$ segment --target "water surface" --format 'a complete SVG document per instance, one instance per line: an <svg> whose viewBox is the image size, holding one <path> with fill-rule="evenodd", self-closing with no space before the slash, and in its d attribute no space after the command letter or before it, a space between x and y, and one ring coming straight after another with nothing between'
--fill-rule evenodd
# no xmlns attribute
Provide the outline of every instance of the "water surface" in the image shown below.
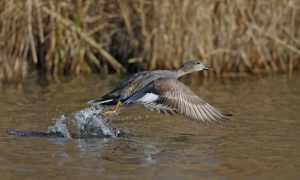
<svg viewBox="0 0 300 180"><path fill-rule="evenodd" d="M296 179L300 178L300 81L299 74L295 74L291 77L279 76L259 78L195 81L188 83L194 92L213 105L227 112L235 115L231 121L214 125L206 125L177 116L165 115L150 111L141 106L133 106L125 109L117 116L113 117L110 126L129 131L134 136L126 137L88 138L61 138L27 137L10 136L6 134L6 130L42 131L47 132L49 126L53 125L61 115L69 116L73 113L88 107L85 102L102 95L114 87L118 81L113 76L104 80L97 77L82 79L77 78L54 83L47 86L40 86L33 77L21 87L1 86L0 91L0 169L1 179L22 178L67 178L140 179L222 179L241 178L252 179L257 178Z"/></svg>

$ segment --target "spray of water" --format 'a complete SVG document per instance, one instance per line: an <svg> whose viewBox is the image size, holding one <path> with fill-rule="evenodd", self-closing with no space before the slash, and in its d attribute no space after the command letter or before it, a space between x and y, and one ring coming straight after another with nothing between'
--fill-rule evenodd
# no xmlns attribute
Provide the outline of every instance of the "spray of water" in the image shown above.
<svg viewBox="0 0 300 180"><path fill-rule="evenodd" d="M48 127L48 131L47 134L52 135L60 135L62 137L67 138L71 138L70 134L66 125L67 119L64 115L60 115L62 116L56 120L55 125L51 126Z"/></svg>
<svg viewBox="0 0 300 180"><path fill-rule="evenodd" d="M63 137L68 138L74 137L76 138L80 138L103 137L116 137L120 135L122 133L118 129L108 125L107 122L111 119L108 117L103 117L100 115L103 109L94 107L89 107L73 113L67 118L63 115L57 119L56 118L56 122L54 126L49 126L48 129L48 134L56 134L60 133ZM70 127L74 127L71 134L69 133ZM71 126L66 126L69 125Z"/></svg>
<svg viewBox="0 0 300 180"><path fill-rule="evenodd" d="M89 107L73 113L69 116L61 115L59 118L55 119L55 123L53 126L49 126L47 132L33 131L14 130L10 130L6 131L7 134L16 136L27 137L47 137L78 138L90 138L95 137L99 138L114 137L127 137L133 135L127 131L122 130L118 130L117 128L111 126L106 122L110 121L111 117L101 117L101 113L104 109L97 107Z"/></svg>

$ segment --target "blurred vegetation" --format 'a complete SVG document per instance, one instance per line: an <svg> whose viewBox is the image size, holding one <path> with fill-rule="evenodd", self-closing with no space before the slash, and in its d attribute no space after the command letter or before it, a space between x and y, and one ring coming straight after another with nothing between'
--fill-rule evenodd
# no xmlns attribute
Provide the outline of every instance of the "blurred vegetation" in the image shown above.
<svg viewBox="0 0 300 180"><path fill-rule="evenodd" d="M147 69L168 68L178 67L185 59L200 58L205 62L213 66L216 70L210 74L204 74L211 76L242 75L261 73L292 72L293 69L299 69L300 49L300 0L266 0L262 1L254 0L146 0L6 0L0 0L0 80L4 82L11 81L15 82L22 81L30 70L37 69L44 75L53 76L73 74L87 74L92 72L109 73L134 72Z"/></svg>

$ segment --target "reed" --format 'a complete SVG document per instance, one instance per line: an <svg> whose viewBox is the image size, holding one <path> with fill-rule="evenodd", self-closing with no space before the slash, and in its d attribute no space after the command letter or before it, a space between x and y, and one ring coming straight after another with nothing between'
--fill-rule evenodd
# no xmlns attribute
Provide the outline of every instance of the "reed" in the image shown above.
<svg viewBox="0 0 300 180"><path fill-rule="evenodd" d="M214 76L243 75L261 73L291 72L299 67L300 51L300 0L267 0L263 1L251 0L247 1L241 0L168 0L162 1L156 0L41 0L0 0L0 81L21 81L28 73L28 67L35 67L48 75L87 74L93 72L107 73L111 72L120 73L125 71L132 72L148 69L169 68L179 66L185 59L200 58L205 62L212 65L217 71L205 75Z"/></svg>

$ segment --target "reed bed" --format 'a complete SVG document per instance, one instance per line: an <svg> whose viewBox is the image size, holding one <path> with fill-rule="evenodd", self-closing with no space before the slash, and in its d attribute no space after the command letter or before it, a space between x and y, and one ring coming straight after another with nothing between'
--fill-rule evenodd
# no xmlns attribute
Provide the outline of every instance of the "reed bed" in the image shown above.
<svg viewBox="0 0 300 180"><path fill-rule="evenodd" d="M169 68L177 67L187 59L202 59L206 63L211 65L217 70L205 76L214 76L243 75L261 73L291 72L295 69L299 69L300 53L300 0L267 0L263 1L251 0L167 0L163 1L157 0L23 0L0 0L0 81L22 81L32 66L44 74L55 76L73 74L86 74L94 72L109 73L133 72L146 69Z"/></svg>

